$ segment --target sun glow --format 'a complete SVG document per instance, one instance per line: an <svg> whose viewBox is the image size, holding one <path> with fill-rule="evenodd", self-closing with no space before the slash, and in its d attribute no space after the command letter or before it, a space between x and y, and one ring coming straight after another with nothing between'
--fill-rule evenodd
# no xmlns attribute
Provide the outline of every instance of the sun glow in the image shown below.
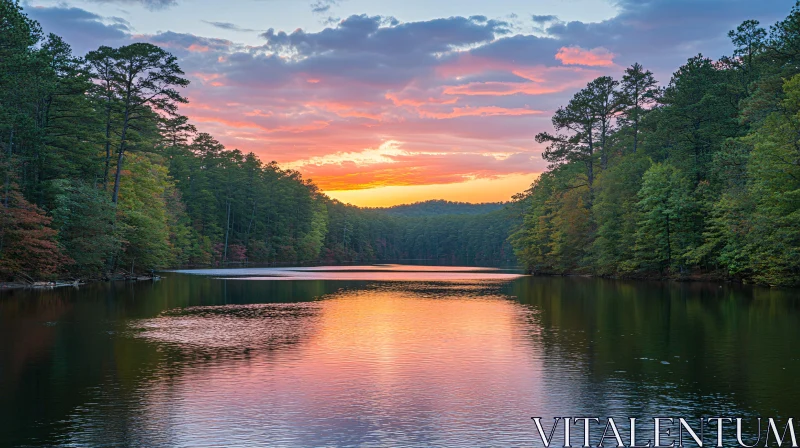
<svg viewBox="0 0 800 448"><path fill-rule="evenodd" d="M343 202L366 207L380 207L417 202L434 199L442 199L452 201L477 203L486 202L496 202L509 201L514 194L527 190L539 174L515 174L497 177L492 179L482 178L458 183L402 186L389 186L356 190L338 190L324 191L328 196Z"/></svg>

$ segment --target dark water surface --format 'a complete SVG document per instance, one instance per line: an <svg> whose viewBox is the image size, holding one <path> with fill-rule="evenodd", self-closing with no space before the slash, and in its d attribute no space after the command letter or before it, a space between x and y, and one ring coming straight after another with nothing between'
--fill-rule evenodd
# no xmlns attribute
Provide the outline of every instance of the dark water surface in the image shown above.
<svg viewBox="0 0 800 448"><path fill-rule="evenodd" d="M581 278L532 278L494 270L394 266L365 269L246 270L204 271L201 275L169 272L159 283L101 284L39 292L17 291L0 293L0 446L158 447L245 446L542 446L530 417L575 416L697 417L704 415L795 417L800 409L800 298L797 290L775 290L727 285L628 282Z"/></svg>

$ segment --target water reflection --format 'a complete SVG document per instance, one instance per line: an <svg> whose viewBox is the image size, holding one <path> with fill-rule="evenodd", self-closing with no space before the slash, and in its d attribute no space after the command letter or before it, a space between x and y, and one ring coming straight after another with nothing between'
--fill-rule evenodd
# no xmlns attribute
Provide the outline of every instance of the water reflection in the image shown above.
<svg viewBox="0 0 800 448"><path fill-rule="evenodd" d="M270 281L283 280L315 280L405 282L428 282L432 281L447 282L513 280L523 276L518 273L499 272L498 268L474 267L435 266L374 265L369 266L358 266L274 268L201 269L174 271L184 274L213 276L227 280L266 280Z"/></svg>
<svg viewBox="0 0 800 448"><path fill-rule="evenodd" d="M12 445L49 446L355 446L419 445L428 446L540 446L530 419L533 415L694 416L725 413L772 416L790 416L800 395L791 373L800 369L800 356L793 344L800 335L800 312L796 292L709 284L636 283L577 278L485 277L500 271L432 271L427 267L414 282L292 280L279 282L216 279L218 272L203 276L174 273L154 284L92 285L88 288L0 295L0 437ZM451 276L447 282L429 281L431 273Z"/></svg>
<svg viewBox="0 0 800 448"><path fill-rule="evenodd" d="M791 416L800 397L800 388L793 383L793 373L800 369L800 354L795 345L800 333L800 302L796 291L696 283L677 284L607 281L577 278L554 278L544 282L534 278L512 284L512 292L522 302L538 310L536 323L547 329L541 336L541 344L548 359L559 360L546 366L553 372L546 377L551 378L564 370L561 363L572 363L575 372L589 382L591 394L579 400L588 403L600 403L601 409L620 409L615 415L652 415L665 409L695 415L718 415L726 409L735 414ZM625 398L615 403L605 403L599 398L614 395ZM642 400L649 397L656 397L655 401Z"/></svg>

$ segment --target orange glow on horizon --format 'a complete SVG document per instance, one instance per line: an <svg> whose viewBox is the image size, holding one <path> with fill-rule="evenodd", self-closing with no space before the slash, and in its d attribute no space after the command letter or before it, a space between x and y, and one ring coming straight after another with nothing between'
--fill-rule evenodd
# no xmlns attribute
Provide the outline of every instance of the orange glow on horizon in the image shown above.
<svg viewBox="0 0 800 448"><path fill-rule="evenodd" d="M356 190L332 190L323 192L330 197L342 202L364 207L383 207L418 202L435 199L442 199L450 201L476 203L509 201L514 194L520 193L528 189L533 181L538 178L539 173L509 175L491 179L476 179L458 183L444 184L398 186L389 186Z"/></svg>

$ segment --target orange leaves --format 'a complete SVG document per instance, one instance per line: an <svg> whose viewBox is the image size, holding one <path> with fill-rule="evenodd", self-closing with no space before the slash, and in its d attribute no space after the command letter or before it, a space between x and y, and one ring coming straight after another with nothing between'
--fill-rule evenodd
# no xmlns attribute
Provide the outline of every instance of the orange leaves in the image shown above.
<svg viewBox="0 0 800 448"><path fill-rule="evenodd" d="M39 207L26 201L18 191L12 189L9 193L8 208L1 208L0 219L0 276L11 277L21 273L36 278L47 277L57 272L62 265L71 261L67 256L63 255L56 239L58 232L50 227L52 220Z"/></svg>

